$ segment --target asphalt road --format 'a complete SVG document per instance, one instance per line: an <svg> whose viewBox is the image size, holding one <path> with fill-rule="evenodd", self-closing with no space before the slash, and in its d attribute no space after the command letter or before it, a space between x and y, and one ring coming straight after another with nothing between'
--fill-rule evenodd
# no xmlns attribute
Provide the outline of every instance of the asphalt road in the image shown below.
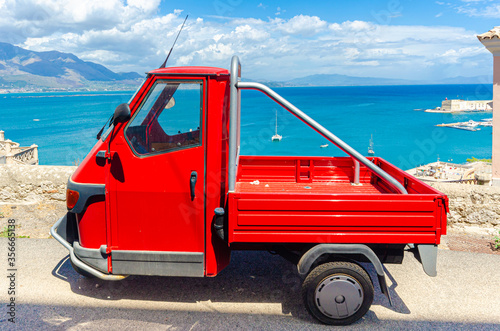
<svg viewBox="0 0 500 331"><path fill-rule="evenodd" d="M0 254L3 268L0 284L0 329L33 330L37 329L58 330L236 330L243 329L266 330L330 330L336 328L319 324L310 317L302 305L300 293L300 282L294 266L279 257L263 252L234 252L230 266L216 278L172 278L132 276L120 282L107 282L83 278L74 272L67 258L67 251L53 239L18 239L16 247L16 327L8 321L8 268L7 263L8 241L0 237ZM373 306L364 318L346 329L362 330L366 329L457 330L500 330L500 256L441 250L438 257L438 277L432 278L425 275L420 264L411 252L407 252L403 264L386 266L394 307L390 306L377 287ZM372 278L376 275L370 270Z"/></svg>

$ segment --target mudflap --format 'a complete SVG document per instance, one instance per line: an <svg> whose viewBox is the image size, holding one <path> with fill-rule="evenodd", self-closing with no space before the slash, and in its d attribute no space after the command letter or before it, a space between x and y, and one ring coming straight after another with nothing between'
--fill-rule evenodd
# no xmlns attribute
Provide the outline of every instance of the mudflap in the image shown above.
<svg viewBox="0 0 500 331"><path fill-rule="evenodd" d="M430 276L433 277L437 276L437 256L438 246L430 244L417 244L418 251L423 268L425 273Z"/></svg>

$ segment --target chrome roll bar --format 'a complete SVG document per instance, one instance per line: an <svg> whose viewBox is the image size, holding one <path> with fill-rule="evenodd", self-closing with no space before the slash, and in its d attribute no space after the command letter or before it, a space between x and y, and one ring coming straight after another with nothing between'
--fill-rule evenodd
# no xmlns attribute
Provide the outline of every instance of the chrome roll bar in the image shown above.
<svg viewBox="0 0 500 331"><path fill-rule="evenodd" d="M253 82L243 82L239 81L241 76L241 65L237 56L233 56L231 69L230 104L230 128L229 151L229 167L228 171L229 181L229 192L234 192L236 178L237 164L237 160L239 152L239 135L240 113L240 89L251 89L261 91L291 113L331 142L351 157L356 161L364 165L373 173L385 181L397 190L400 194L408 194L404 186L391 176L332 133L270 88L262 84Z"/></svg>

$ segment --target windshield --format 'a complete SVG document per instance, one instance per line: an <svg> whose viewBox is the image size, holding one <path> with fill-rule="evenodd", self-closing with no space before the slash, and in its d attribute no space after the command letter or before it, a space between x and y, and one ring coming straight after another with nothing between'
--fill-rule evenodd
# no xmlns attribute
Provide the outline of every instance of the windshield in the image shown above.
<svg viewBox="0 0 500 331"><path fill-rule="evenodd" d="M200 145L200 137L201 117L203 106L203 81L192 80L188 81L167 81L163 80L156 83L152 88L126 129L126 136L134 151L138 154L145 154L186 148Z"/></svg>

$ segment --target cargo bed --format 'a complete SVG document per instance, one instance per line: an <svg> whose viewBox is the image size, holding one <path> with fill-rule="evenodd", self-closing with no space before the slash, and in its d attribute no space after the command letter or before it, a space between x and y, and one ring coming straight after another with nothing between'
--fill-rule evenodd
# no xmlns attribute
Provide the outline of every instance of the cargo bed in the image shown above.
<svg viewBox="0 0 500 331"><path fill-rule="evenodd" d="M235 191L229 193L229 242L258 242L265 243L294 242L299 243L314 242L337 243L405 243L438 244L446 228L446 216L447 200L446 196L410 175L396 168L381 158L374 157L368 159L403 184L408 194L396 193L392 187L376 176L367 167L361 166L359 173L359 185L354 184L355 178L355 165L351 157L297 157L241 156L239 159Z"/></svg>

